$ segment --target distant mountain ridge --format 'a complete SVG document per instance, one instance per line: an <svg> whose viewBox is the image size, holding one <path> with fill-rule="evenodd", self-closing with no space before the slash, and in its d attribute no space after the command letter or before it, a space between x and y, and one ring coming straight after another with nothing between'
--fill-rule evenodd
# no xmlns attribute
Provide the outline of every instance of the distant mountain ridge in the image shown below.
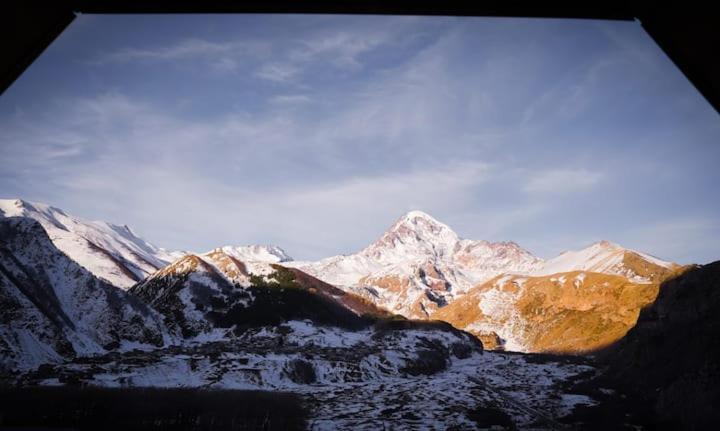
<svg viewBox="0 0 720 431"><path fill-rule="evenodd" d="M127 224L122 226L100 221L91 221L71 215L60 209L46 204L31 202L19 199L0 199L0 219L8 217L26 217L38 221L43 227L54 244L64 253L96 276L101 278L122 289L128 289L151 274L187 254L187 251L171 251L158 247L138 236ZM240 259L273 262L284 262L292 259L286 252L277 246L267 245L249 245L240 247L232 246L221 247L225 252Z"/></svg>
<svg viewBox="0 0 720 431"><path fill-rule="evenodd" d="M633 250L624 248L617 244L604 240L595 243L579 251L567 251L554 258L544 262L542 269L536 271L531 275L548 275L556 273L574 271L578 270L618 275L625 277L634 282L641 283L660 282L680 266L671 262L664 261L653 256Z"/></svg>
<svg viewBox="0 0 720 431"><path fill-rule="evenodd" d="M1 199L0 204L0 217L27 217L39 222L55 245L63 252L95 275L104 279L116 286L125 290L158 269L163 267L185 252L172 252L157 247L137 236L129 227L96 221L90 221L69 215L62 210L45 204L33 203L18 199Z"/></svg>
<svg viewBox="0 0 720 431"><path fill-rule="evenodd" d="M439 309L461 297L472 288L482 284L501 274L540 276L580 270L621 276L637 283L648 283L661 281L680 266L606 241L600 241L580 251L566 252L555 258L546 261L533 255L515 243L462 239L446 225L420 211L411 211L403 216L374 242L359 252L351 255L330 257L316 262L294 262L290 264L328 282L358 293L396 313L418 318L429 318Z"/></svg>

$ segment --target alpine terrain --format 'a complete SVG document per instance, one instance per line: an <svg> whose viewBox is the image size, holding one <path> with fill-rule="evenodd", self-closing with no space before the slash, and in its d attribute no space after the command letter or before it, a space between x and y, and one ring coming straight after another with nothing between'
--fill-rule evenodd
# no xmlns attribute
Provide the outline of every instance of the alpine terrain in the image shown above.
<svg viewBox="0 0 720 431"><path fill-rule="evenodd" d="M0 321L0 382L6 387L178 388L284 392L300 397L297 408L307 412L301 426L310 429L489 429L531 429L584 428L600 415L609 428L652 425L636 413L666 399L637 396L619 366L624 351L641 362L647 360L643 353L657 345L644 334L667 334L674 339L694 321L691 311L701 306L683 297L682 286L690 285L689 296L718 271L684 267L605 241L545 261L514 243L462 239L448 226L417 210L405 214L375 241L355 254L331 257L315 262L295 261L278 246L224 246L202 253L165 251L136 236L128 227L81 220L51 206L16 200L2 200L0 204L0 302L4 312ZM1 403L0 426L46 425L47 415L17 420L9 401ZM282 412L266 413L263 430L273 427ZM163 421L170 427L184 424L182 415L171 415ZM616 404L615 399L629 396L638 402ZM684 311L676 315L668 308L681 303ZM592 354L610 351L599 361ZM666 385L681 383L654 377ZM698 358L703 371L713 369ZM64 415L68 427L78 426ZM679 385L677 394L690 389Z"/></svg>
<svg viewBox="0 0 720 431"><path fill-rule="evenodd" d="M480 337L487 348L529 352L575 353L592 351L617 341L635 324L640 310L656 298L659 283L681 270L681 266L605 241L597 242L582 250L566 252L546 262L512 242L492 242L462 239L446 225L419 211L411 211L402 217L376 241L358 253L332 257L315 262L295 262L291 264L327 282L359 295L392 312L412 318L445 320Z"/></svg>
<svg viewBox="0 0 720 431"><path fill-rule="evenodd" d="M327 282L362 295L392 312L415 318L427 318L437 310L461 296L474 286L501 273L524 273L540 270L543 262L513 242L495 243L462 239L446 225L420 211L411 211L402 217L378 239L360 252L346 256L335 256L315 262L294 262L293 265Z"/></svg>

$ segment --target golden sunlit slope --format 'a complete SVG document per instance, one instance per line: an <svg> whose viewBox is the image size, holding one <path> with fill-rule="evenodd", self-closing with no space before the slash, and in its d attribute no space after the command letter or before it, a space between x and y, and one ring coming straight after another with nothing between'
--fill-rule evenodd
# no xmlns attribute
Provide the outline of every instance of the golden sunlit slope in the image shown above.
<svg viewBox="0 0 720 431"><path fill-rule="evenodd" d="M468 294L433 314L434 319L444 320L481 338L488 349L503 349L530 352L581 353L599 349L622 338L635 324L641 309L654 301L658 293L658 283L632 283L623 276L581 271L570 272L532 277L513 275L499 276L472 289Z"/></svg>

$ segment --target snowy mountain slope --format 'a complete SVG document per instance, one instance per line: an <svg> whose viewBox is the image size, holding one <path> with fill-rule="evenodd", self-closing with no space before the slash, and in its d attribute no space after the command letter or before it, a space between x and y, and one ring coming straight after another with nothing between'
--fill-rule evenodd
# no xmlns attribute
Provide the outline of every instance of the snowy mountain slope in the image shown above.
<svg viewBox="0 0 720 431"><path fill-rule="evenodd" d="M225 246L200 255L189 254L153 274L142 282L131 288L131 292L163 314L168 325L178 325L185 338L227 333L234 329L262 324L280 323L293 318L305 318L321 324L331 323L343 326L361 324L361 314L382 315L386 313L361 298L338 289L298 270L263 261L242 261L235 257L242 254ZM266 253L259 253L260 257L267 259Z"/></svg>
<svg viewBox="0 0 720 431"><path fill-rule="evenodd" d="M167 333L159 315L135 298L94 276L56 248L41 225L37 221L23 217L0 218L0 305L3 310L0 326L0 346L3 369L33 368L44 362L55 362L76 356L102 353L106 350L134 343L161 346L173 338Z"/></svg>
<svg viewBox="0 0 720 431"><path fill-rule="evenodd" d="M127 226L120 226L98 221L89 221L69 215L57 208L45 204L29 202L17 199L1 199L0 204L0 217L26 217L39 221L57 248L95 275L104 279L120 288L127 289L153 272L184 254L183 252L172 252L156 247L139 237Z"/></svg>
<svg viewBox="0 0 720 431"><path fill-rule="evenodd" d="M249 245L247 246L225 246L220 248L221 251L229 256L233 257L242 261L250 261L276 263L288 262L293 260L282 248L272 245Z"/></svg>
<svg viewBox="0 0 720 431"><path fill-rule="evenodd" d="M393 312L410 317L426 318L436 309L443 306L476 284L503 272L522 273L541 268L542 261L512 242L491 242L462 239L446 225L420 211L411 211L396 221L380 238L358 253L346 256L335 256L315 262L293 262L288 264L311 274L327 282L362 295Z"/></svg>
<svg viewBox="0 0 720 431"><path fill-rule="evenodd" d="M659 283L679 269L678 265L602 240L580 251L566 252L546 262L536 257L513 242L496 242L462 239L449 227L421 211L411 211L403 216L378 239L360 252L345 256L335 256L315 262L291 262L286 264L300 269L330 283L360 295L392 312L415 318L426 318L464 295L470 289L503 274L531 276L541 276L578 270L621 276L634 283Z"/></svg>
<svg viewBox="0 0 720 431"><path fill-rule="evenodd" d="M661 260L652 256L637 251L624 248L617 244L607 241L599 241L579 251L567 251L552 259L546 261L540 270L532 272L532 275L545 275L573 271L586 271L618 275L622 276L631 281L642 283L659 282L663 280L674 271L681 267L677 264Z"/></svg>
<svg viewBox="0 0 720 431"><path fill-rule="evenodd" d="M15 214L39 220L59 248L86 267L126 288L130 282L141 280L133 291L165 315L165 323L189 337L216 331L220 314L235 313L241 308L249 306L252 298L252 274L266 278L279 270L289 268L298 283L318 293L325 299L337 302L358 314L379 314L385 312L421 319L440 318L438 313L495 277L506 275L538 278L575 271L621 276L632 283L657 284L679 270L678 265L605 241L598 242L580 251L567 252L547 261L537 258L513 242L493 242L462 239L449 227L421 211L411 211L400 218L372 244L355 254L332 257L315 262L295 262L280 247L256 245L239 247L225 246L204 254L187 255L166 266L165 261L182 254L172 254L148 244L126 228L99 222L87 222L67 215L59 209L40 204L0 200L0 211L6 216ZM497 325L482 336L489 345L501 344L504 337L506 348L514 348L513 337ZM483 317L478 317L477 325L487 325ZM578 292L577 297L581 301L584 292ZM144 279L145 270L151 275ZM464 322L462 328L473 322Z"/></svg>

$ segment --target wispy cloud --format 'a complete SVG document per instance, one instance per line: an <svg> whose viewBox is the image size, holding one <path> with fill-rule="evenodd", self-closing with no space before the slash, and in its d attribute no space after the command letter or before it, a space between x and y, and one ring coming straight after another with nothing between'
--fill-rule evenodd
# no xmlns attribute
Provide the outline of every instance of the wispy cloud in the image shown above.
<svg viewBox="0 0 720 431"><path fill-rule="evenodd" d="M264 79L277 82L288 82L297 75L301 70L298 66L288 63L269 63L261 66L256 73L257 76Z"/></svg>
<svg viewBox="0 0 720 431"><path fill-rule="evenodd" d="M550 169L531 174L529 181L525 187L525 191L532 193L549 193L560 194L587 190L597 185L604 177L604 173L592 171L585 169Z"/></svg>
<svg viewBox="0 0 720 431"><path fill-rule="evenodd" d="M308 67L321 62L339 69L357 69L362 67L361 56L390 43L398 43L397 33L401 28L379 28L372 31L348 31L335 29L305 36L299 39L288 41L287 45L279 48L270 44L265 40L254 38L219 42L198 38L186 39L174 44L146 48L126 47L96 56L90 63L96 65L142 62L161 62L198 59L205 59L208 65L218 72L236 72L242 64L255 68L255 77L279 83L287 83L300 74Z"/></svg>
<svg viewBox="0 0 720 431"><path fill-rule="evenodd" d="M304 94L282 94L271 97L269 100L270 103L280 105L287 105L304 104L312 102L313 99L309 96Z"/></svg>
<svg viewBox="0 0 720 431"><path fill-rule="evenodd" d="M200 57L232 55L238 57L245 54L256 53L267 47L266 43L255 41L240 41L216 42L200 39L187 39L171 45L146 48L125 48L99 55L90 62L97 64L118 63L128 63L138 61L161 61L190 59Z"/></svg>
<svg viewBox="0 0 720 431"><path fill-rule="evenodd" d="M322 57L327 59L337 67L346 68L356 68L361 66L360 57L364 54L380 47L390 42L393 35L389 31L357 32L353 33L342 31L337 31L310 39L301 41L298 47L291 52L289 58L293 61L299 63L309 63Z"/></svg>

